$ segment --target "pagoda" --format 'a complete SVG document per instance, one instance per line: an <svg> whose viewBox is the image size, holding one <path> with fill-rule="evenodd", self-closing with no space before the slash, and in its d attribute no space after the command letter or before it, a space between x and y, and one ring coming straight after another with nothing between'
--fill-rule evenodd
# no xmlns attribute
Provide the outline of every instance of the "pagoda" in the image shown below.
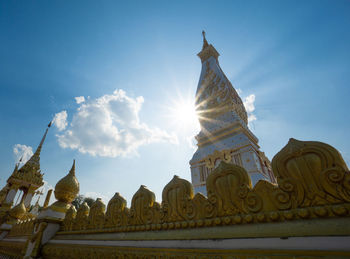
<svg viewBox="0 0 350 259"><path fill-rule="evenodd" d="M29 209L32 199L37 189L44 185L43 174L40 169L40 153L51 123L50 123L47 128L42 138L40 143L35 152L27 162L19 169L19 163L16 164L14 170L8 179L5 187L0 190L0 221L4 217L14 204L14 199L18 191L22 191L23 193L20 203L23 203L27 210Z"/></svg>
<svg viewBox="0 0 350 259"><path fill-rule="evenodd" d="M248 173L252 181L253 185L263 179L274 183L276 181L271 169L270 161L260 149L258 143L258 139L251 131L248 126L248 118L246 110L240 97L220 67L218 59L219 54L212 44L208 44L203 30L203 46L198 55L202 63L202 67L196 94L196 109L200 124L201 129L199 133L196 137L198 147L190 161L192 182L196 193L199 192L206 194L206 179L213 169L217 167L221 161L238 165L244 168Z"/></svg>

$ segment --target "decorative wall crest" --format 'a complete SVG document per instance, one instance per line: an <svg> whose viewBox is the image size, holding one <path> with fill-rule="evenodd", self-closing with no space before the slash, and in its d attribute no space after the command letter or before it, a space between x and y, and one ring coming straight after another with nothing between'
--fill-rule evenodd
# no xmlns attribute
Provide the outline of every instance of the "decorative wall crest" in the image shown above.
<svg viewBox="0 0 350 259"><path fill-rule="evenodd" d="M272 163L273 171L277 178L277 182L281 189L291 194L293 203L293 207L306 207L346 202L350 202L350 173L343 159L337 150L327 144L313 141L299 141L294 139L290 139L287 145L273 158Z"/></svg>
<svg viewBox="0 0 350 259"><path fill-rule="evenodd" d="M65 231L69 231L73 230L74 221L76 217L77 213L77 210L76 210L74 205L71 205L71 206L68 210L66 214L65 218L63 222L63 228Z"/></svg>
<svg viewBox="0 0 350 259"><path fill-rule="evenodd" d="M125 199L117 192L115 194L109 202L107 206L106 219L106 226L108 227L112 227L117 226L119 227L127 224L127 220L129 213L129 209L125 207L127 203Z"/></svg>
<svg viewBox="0 0 350 259"><path fill-rule="evenodd" d="M259 181L253 188L248 173L240 166L223 162L207 177L207 187L208 197L199 193L194 196L192 185L187 181L176 176L164 187L162 195L162 204L155 202L155 194L144 186L140 187L133 197L130 212L126 205L125 199L117 192L109 202L105 216L105 207L100 199L95 202L90 211L86 204L80 207L74 220L73 231L79 231L83 233L111 231L144 231L186 228L193 228L235 224L246 224L307 219L311 218L348 216L350 212L349 195L349 172L339 153L333 148L328 145L317 142L306 142L291 140L285 148L275 156L272 163L277 176L278 184L274 184L263 180ZM64 233L71 233L70 223L74 217L73 211L68 213L63 225Z"/></svg>
<svg viewBox="0 0 350 259"><path fill-rule="evenodd" d="M145 186L141 185L139 189L132 198L132 202L130 212L130 223L133 225L148 224L159 221L160 217L160 204L155 202L155 194L151 191Z"/></svg>
<svg viewBox="0 0 350 259"><path fill-rule="evenodd" d="M164 213L163 221L167 222L185 220L189 219L190 215L192 211L191 202L194 196L193 187L191 183L183 179L182 179L175 175L171 181L167 184L163 190L162 197L163 202L162 203L163 215Z"/></svg>
<svg viewBox="0 0 350 259"><path fill-rule="evenodd" d="M98 229L103 228L104 224L105 210L106 207L101 198L97 198L95 202L92 205L90 209L89 217L88 222L88 229Z"/></svg>
<svg viewBox="0 0 350 259"><path fill-rule="evenodd" d="M90 208L86 202L84 202L78 209L76 217L74 221L73 230L85 230L88 224L88 218L90 210Z"/></svg>

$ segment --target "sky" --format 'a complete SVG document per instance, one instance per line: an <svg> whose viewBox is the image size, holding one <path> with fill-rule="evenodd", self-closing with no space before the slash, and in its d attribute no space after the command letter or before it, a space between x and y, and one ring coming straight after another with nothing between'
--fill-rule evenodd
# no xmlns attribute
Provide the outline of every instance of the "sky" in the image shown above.
<svg viewBox="0 0 350 259"><path fill-rule="evenodd" d="M340 151L346 162L350 165L349 117L350 77L350 1L287 1L1 1L0 6L0 186L4 185L20 156L28 159L39 143L48 123L54 119L41 153L41 167L45 181L45 190L54 186L70 169L73 159L76 159L76 175L80 183L80 193L94 198L101 197L106 203L117 191L128 200L128 206L133 195L142 184L155 192L157 201L161 201L162 190L175 174L190 181L189 161L195 151L194 137L200 130L192 108L201 68L201 61L196 55L202 48L202 30L206 31L207 39L220 54L219 60L221 67L244 101L251 117L249 127L258 138L261 149L271 159L292 138L326 142Z"/></svg>

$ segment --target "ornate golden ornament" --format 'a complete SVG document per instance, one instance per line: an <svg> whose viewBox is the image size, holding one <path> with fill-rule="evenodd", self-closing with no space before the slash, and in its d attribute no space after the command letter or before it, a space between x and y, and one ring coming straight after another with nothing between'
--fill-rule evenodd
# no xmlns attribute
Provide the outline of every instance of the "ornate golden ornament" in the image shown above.
<svg viewBox="0 0 350 259"><path fill-rule="evenodd" d="M163 222L175 221L188 220L190 215L192 214L192 201L194 194L193 187L191 183L183 179L182 179L175 175L171 181L167 184L163 190L162 195L162 201Z"/></svg>
<svg viewBox="0 0 350 259"><path fill-rule="evenodd" d="M101 198L97 198L97 200L91 205L88 221L88 229L100 229L104 227L105 208L106 208L105 204L103 203Z"/></svg>
<svg viewBox="0 0 350 259"><path fill-rule="evenodd" d="M27 212L26 208L24 204L24 203L23 199L19 204L14 207L9 211L9 215L13 218L17 220L19 220L23 218Z"/></svg>
<svg viewBox="0 0 350 259"><path fill-rule="evenodd" d="M220 150L215 150L213 153L206 158L205 163L206 167L210 168L210 169L214 168L217 160L223 161L227 163L231 162L232 158L231 159L231 154L230 150L224 150L218 151Z"/></svg>
<svg viewBox="0 0 350 259"><path fill-rule="evenodd" d="M34 227L34 219L28 219L30 220L21 221L17 222L11 229L9 235L9 237L28 236L29 236L32 234Z"/></svg>
<svg viewBox="0 0 350 259"><path fill-rule="evenodd" d="M123 232L165 230L188 228L197 228L238 224L259 224L267 222L276 222L331 217L343 217L349 215L350 209L347 194L347 181L349 172L339 153L333 148L326 144L315 142L297 142L293 140L273 158L273 164L277 173L279 185L261 180L253 187L248 173L240 166L223 162L208 176L206 184L207 188L208 198L199 193L194 196L192 185L187 181L176 176L164 187L162 195L162 204L155 202L155 194L144 186L140 187L133 197L130 212L126 205L125 199L118 193L109 201L106 216L104 212L105 208L102 201L96 201L90 212L86 203L80 208L74 221L73 230L83 233L89 233L109 231ZM303 183L313 175L314 185L320 187L316 191L308 186L303 186ZM309 197L317 197L313 192L326 198L322 199L322 203L308 201ZM320 165L315 164L314 154L322 155ZM73 219L72 214L67 213L67 226ZM298 204L299 193L303 195ZM64 228L66 233L70 232L69 228ZM306 163L312 163L304 168ZM304 162L310 159L311 154L311 162Z"/></svg>
<svg viewBox="0 0 350 259"><path fill-rule="evenodd" d="M154 223L158 223L160 219L160 204L155 201L155 194L151 191L145 186L141 185L138 191L134 195L132 199L130 213L130 221L129 221L131 225L136 225Z"/></svg>
<svg viewBox="0 0 350 259"><path fill-rule="evenodd" d="M252 187L252 184L250 178L244 168L233 164L229 164L222 161L219 166L208 176L206 186L207 186L208 198L213 205L215 209L213 216L219 216L230 215L238 213L246 213L246 208L244 202L247 197L249 191Z"/></svg>
<svg viewBox="0 0 350 259"><path fill-rule="evenodd" d="M79 192L79 183L76 177L75 176L75 159L72 166L72 167L69 173L56 184L54 193L56 198L58 201L67 203L71 203Z"/></svg>
<svg viewBox="0 0 350 259"><path fill-rule="evenodd" d="M76 217L77 213L77 210L76 210L74 205L71 205L71 206L68 210L66 214L63 222L62 227L64 231L69 231L73 230L74 221Z"/></svg>
<svg viewBox="0 0 350 259"><path fill-rule="evenodd" d="M328 144L312 141L299 141L294 139L290 139L287 145L273 158L272 163L273 171L276 176L279 187L284 191L291 195L291 199L293 208L298 207L305 207L332 204L346 202L350 202L350 175L349 170L339 152Z"/></svg>
<svg viewBox="0 0 350 259"><path fill-rule="evenodd" d="M44 247L43 252L44 258L60 259L61 258L123 258L166 259L233 259L288 259L292 258L296 259L317 258L331 259L338 258L348 258L350 254L348 251L305 251L301 251L297 249L293 250L265 250L261 249L257 250L251 249L242 249L238 250L228 249L203 249L160 248L147 248L100 246L68 245L66 244L49 244Z"/></svg>
<svg viewBox="0 0 350 259"><path fill-rule="evenodd" d="M88 224L88 220L89 216L90 208L86 202L84 202L79 208L76 215L73 226L73 230L85 230Z"/></svg>
<svg viewBox="0 0 350 259"><path fill-rule="evenodd" d="M125 207L127 202L126 202L125 198L121 196L117 191L115 194L109 202L107 206L106 219L105 227L111 227L118 226L116 227L124 226L127 224L127 220L129 213L129 209Z"/></svg>

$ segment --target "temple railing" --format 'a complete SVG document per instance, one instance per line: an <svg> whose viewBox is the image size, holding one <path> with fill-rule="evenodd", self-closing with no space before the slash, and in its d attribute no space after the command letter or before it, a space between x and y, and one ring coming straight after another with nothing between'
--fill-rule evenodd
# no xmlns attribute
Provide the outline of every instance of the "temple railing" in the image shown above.
<svg viewBox="0 0 350 259"><path fill-rule="evenodd" d="M26 258L203 258L238 258L350 258L350 173L338 150L324 143L291 139L288 144L272 159L272 168L277 180L277 185L261 180L253 187L247 172L241 167L223 162L208 176L206 184L208 197L199 193L195 195L191 183L176 176L163 188L161 203L156 202L154 193L142 185L133 197L129 209L124 198L117 192L106 205L99 198L90 207L85 203L77 210L70 204L77 192L73 167L62 183L67 181L75 187L65 193L63 189L55 189L55 195L58 201L43 211L35 221L27 221L14 225L6 237L0 241L0 252L9 247L9 255L22 255Z"/></svg>
<svg viewBox="0 0 350 259"><path fill-rule="evenodd" d="M80 234L110 232L156 231L178 229L192 229L206 227L285 222L315 219L332 219L349 216L350 208L350 174L344 161L338 151L329 145L318 142L305 142L291 139L287 145L272 159L272 165L278 184L274 184L261 180L253 187L246 171L239 166L222 162L207 179L207 188L208 198L198 192L195 196L191 183L176 176L163 188L162 203L155 202L155 194L142 185L132 198L131 207L127 208L125 199L117 192L109 202L107 208L101 199L97 199L90 208L85 204L76 211L73 205L68 211L59 234ZM332 229L324 229L308 234L327 235L332 234Z"/></svg>

